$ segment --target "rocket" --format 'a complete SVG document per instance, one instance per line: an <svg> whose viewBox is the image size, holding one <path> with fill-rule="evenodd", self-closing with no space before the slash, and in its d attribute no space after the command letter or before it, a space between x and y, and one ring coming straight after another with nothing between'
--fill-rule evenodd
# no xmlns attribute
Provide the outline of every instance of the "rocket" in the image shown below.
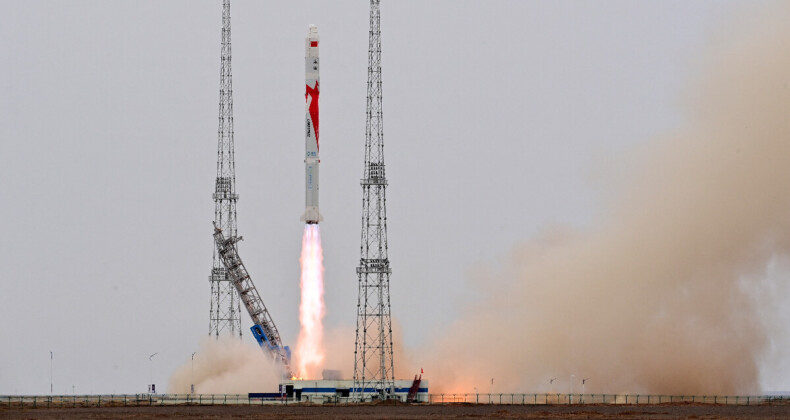
<svg viewBox="0 0 790 420"><path fill-rule="evenodd" d="M323 218L319 211L319 95L320 90L319 63L319 41L318 30L315 25L310 25L305 45L305 81L306 85L305 140L305 214L300 218L308 224L318 224Z"/></svg>

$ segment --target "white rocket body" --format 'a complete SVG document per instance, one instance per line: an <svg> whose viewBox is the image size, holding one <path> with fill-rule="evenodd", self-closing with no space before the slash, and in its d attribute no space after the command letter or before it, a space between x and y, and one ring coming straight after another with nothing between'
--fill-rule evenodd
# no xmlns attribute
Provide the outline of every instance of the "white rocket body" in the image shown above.
<svg viewBox="0 0 790 420"><path fill-rule="evenodd" d="M320 90L319 63L319 41L318 30L315 25L310 25L308 36L306 40L306 52L305 57L306 73L305 152L305 214L300 218L308 224L318 224L323 218L319 211L319 165L320 161L319 154L319 94Z"/></svg>

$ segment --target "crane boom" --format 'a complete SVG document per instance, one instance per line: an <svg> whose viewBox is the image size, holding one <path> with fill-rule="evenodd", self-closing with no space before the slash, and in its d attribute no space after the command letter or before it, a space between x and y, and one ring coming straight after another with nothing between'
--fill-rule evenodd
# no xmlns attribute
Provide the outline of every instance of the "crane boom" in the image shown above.
<svg viewBox="0 0 790 420"><path fill-rule="evenodd" d="M221 229L214 224L214 239L218 253L236 289L254 324L250 329L261 347L269 352L282 363L288 377L294 376L290 366L290 349L283 345L278 331L238 253L236 244L243 237L233 237L225 238Z"/></svg>

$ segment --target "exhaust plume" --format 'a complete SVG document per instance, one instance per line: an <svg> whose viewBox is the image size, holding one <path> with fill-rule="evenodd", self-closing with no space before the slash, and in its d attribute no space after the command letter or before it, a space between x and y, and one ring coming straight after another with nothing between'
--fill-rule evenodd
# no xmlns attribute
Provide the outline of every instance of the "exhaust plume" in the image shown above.
<svg viewBox="0 0 790 420"><path fill-rule="evenodd" d="M619 161L614 163L616 180L605 216L595 228L580 232L549 228L542 236L515 249L501 268L478 270L471 280L481 299L461 313L467 314L437 339L432 350L418 353L435 359L423 362L434 392L470 392L475 387L484 391L495 377L494 388L511 392L545 392L552 388L568 393L572 374L574 392L581 391L581 378L590 378L585 387L588 393L748 394L760 392L760 362L774 339L765 325L782 297L763 292L771 270L788 272L790 249L790 60L789 6L768 11L747 30L728 29L726 39L716 39L718 49L705 58L683 104L687 121L683 127Z"/></svg>
<svg viewBox="0 0 790 420"><path fill-rule="evenodd" d="M304 230L302 252L300 260L301 268L301 275L300 286L301 290L300 319L301 328L296 349L297 374L305 378L319 378L325 357L325 352L323 340L323 318L325 314L323 277L323 255L319 224L306 224Z"/></svg>

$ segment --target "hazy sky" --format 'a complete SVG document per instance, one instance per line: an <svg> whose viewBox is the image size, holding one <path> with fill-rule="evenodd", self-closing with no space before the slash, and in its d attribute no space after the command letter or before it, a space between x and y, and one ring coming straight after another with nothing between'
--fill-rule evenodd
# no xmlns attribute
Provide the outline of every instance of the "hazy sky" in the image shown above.
<svg viewBox="0 0 790 420"><path fill-rule="evenodd" d="M216 164L221 1L4 1L0 18L0 220L4 221L0 252L0 393L49 393L50 351L54 352L54 392L129 393L144 392L150 374L159 386L195 350L208 329L214 183ZM588 227L604 208L606 163L684 122L678 104L689 79L698 75L698 57L733 23L753 19L766 2L704 1L627 1L573 2L385 0L382 5L384 119L393 315L403 327L406 347L418 347L459 315L459 303L475 299L465 286L469 273L481 264L497 264L514 246L551 226ZM322 41L321 202L328 328L355 324L360 227L369 4L365 1L233 1L233 74L239 233L245 238L239 250L286 343L295 345L298 334L299 256L303 226L304 39L309 23L318 25ZM248 318L243 314L244 340L251 341ZM159 352L151 366L147 355Z"/></svg>

